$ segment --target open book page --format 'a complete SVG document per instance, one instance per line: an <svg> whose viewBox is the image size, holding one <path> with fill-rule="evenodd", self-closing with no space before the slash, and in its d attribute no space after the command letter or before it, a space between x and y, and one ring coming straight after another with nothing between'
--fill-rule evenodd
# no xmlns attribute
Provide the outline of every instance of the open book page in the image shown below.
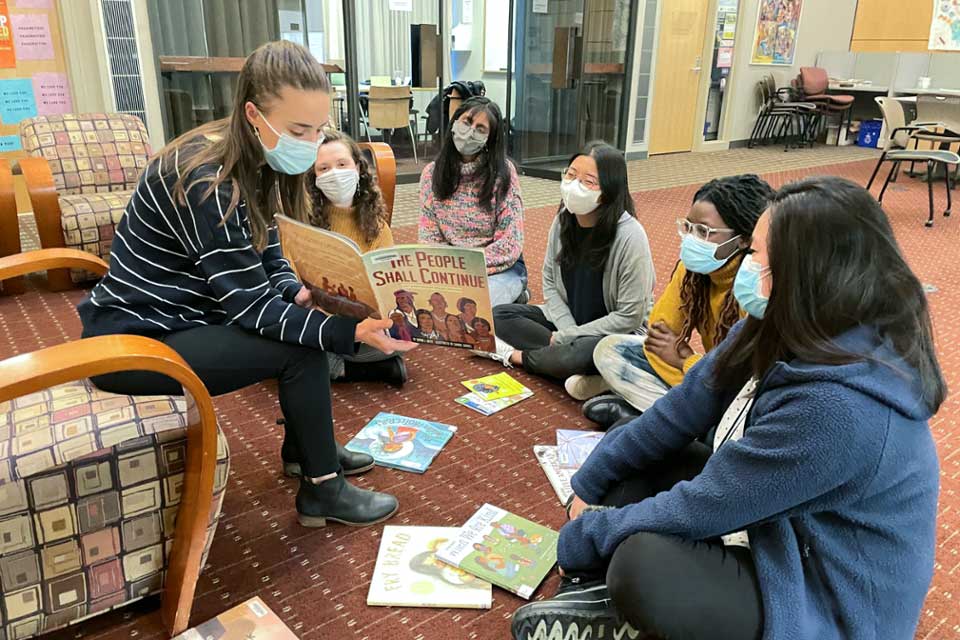
<svg viewBox="0 0 960 640"><path fill-rule="evenodd" d="M394 323L390 333L396 339L495 352L494 331L484 252L480 249L439 246L401 245L367 253L362 257L380 308L389 314Z"/></svg>
<svg viewBox="0 0 960 640"><path fill-rule="evenodd" d="M371 316L380 317L378 302L365 270L363 261L356 243L345 236L296 221L284 215L276 215L283 253L303 284L311 288L315 303L328 313L359 319Z"/></svg>

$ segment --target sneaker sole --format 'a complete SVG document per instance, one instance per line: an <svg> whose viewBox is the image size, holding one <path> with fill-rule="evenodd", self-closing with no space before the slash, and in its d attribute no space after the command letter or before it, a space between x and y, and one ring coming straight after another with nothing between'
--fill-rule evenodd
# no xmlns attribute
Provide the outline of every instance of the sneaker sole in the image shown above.
<svg viewBox="0 0 960 640"><path fill-rule="evenodd" d="M293 463L284 463L283 468L283 476L290 478L298 478L302 475L299 464ZM344 469L342 473L346 476L358 475L369 471L373 469L375 465L375 462L366 466L355 469L349 470Z"/></svg>
<svg viewBox="0 0 960 640"><path fill-rule="evenodd" d="M606 614L607 606L602 604L603 610L592 613L580 610L575 613L566 608L558 607L554 609L544 608L531 612L525 620L521 608L516 612L512 626L513 639L519 640L635 640L642 638L644 634L625 621L612 619Z"/></svg>
<svg viewBox="0 0 960 640"><path fill-rule="evenodd" d="M363 527L375 525L390 519L399 510L399 504L395 509L388 514L378 519L366 522L353 522L329 516L325 517L317 516L307 516L302 514L298 514L298 522L303 526L309 528L321 528L327 526L328 521L337 523L353 527Z"/></svg>

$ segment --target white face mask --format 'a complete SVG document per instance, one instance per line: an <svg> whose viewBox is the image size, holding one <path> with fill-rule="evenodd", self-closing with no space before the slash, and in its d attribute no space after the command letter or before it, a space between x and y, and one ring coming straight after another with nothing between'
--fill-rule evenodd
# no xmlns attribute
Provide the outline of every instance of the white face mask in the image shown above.
<svg viewBox="0 0 960 640"><path fill-rule="evenodd" d="M341 168L334 168L316 177L315 185L331 203L339 207L349 207L352 203L358 186L359 176L357 169Z"/></svg>
<svg viewBox="0 0 960 640"><path fill-rule="evenodd" d="M564 180L561 185L561 193L564 206L568 211L576 215L585 215L591 213L599 206L600 190L595 191L585 188L577 178L573 180Z"/></svg>

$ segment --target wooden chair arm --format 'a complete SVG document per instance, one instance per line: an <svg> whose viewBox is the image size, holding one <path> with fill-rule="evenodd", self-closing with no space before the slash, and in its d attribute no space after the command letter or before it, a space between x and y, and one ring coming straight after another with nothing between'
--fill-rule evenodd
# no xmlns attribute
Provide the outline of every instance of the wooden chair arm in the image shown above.
<svg viewBox="0 0 960 640"><path fill-rule="evenodd" d="M0 262L6 256L18 255L21 251L19 223L12 169L8 159L0 159ZM19 277L15 278L11 277L8 281L0 284L3 293L18 294L24 291L23 279ZM0 283L4 279L0 278Z"/></svg>
<svg viewBox="0 0 960 640"><path fill-rule="evenodd" d="M30 394L55 385L102 374L132 370L154 371L174 379L183 386L188 405L187 460L181 504L177 515L174 545L169 559L162 603L162 615L169 634L175 636L187 628L209 522L217 460L217 437L216 416L211 398L203 383L178 354L161 342L140 336L114 335L84 339L9 358L0 362L0 403Z"/></svg>
<svg viewBox="0 0 960 640"><path fill-rule="evenodd" d="M75 249L59 248L57 249L42 249L0 257L0 282L26 274L38 271L48 271L53 269L72 268L84 269L102 276L108 269L108 264L95 255Z"/></svg>
<svg viewBox="0 0 960 640"><path fill-rule="evenodd" d="M65 247L59 198L48 161L38 156L19 159L19 168L25 181L42 248L60 248ZM72 288L73 284L68 270L61 269L48 272L48 284L51 290L58 291Z"/></svg>
<svg viewBox="0 0 960 640"><path fill-rule="evenodd" d="M373 154L378 182L386 204L388 221L388 226L392 222L396 185L396 164L393 152L389 145L381 142L358 143L362 149L367 149Z"/></svg>

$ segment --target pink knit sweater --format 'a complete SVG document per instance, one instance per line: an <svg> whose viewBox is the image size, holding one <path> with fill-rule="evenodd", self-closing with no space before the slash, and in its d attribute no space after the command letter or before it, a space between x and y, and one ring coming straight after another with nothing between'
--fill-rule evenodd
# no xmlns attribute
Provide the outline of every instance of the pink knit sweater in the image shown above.
<svg viewBox="0 0 960 640"><path fill-rule="evenodd" d="M512 163L508 163L510 170L510 187L504 200L494 211L488 211L481 206L478 197L481 181L475 177L479 161L463 165L459 190L448 200L442 201L435 199L432 186L434 163L430 163L423 170L420 182L420 195L419 242L425 244L443 244L462 247L484 248L488 275L499 273L511 268L517 261L521 254L523 246L523 208L518 176Z"/></svg>

